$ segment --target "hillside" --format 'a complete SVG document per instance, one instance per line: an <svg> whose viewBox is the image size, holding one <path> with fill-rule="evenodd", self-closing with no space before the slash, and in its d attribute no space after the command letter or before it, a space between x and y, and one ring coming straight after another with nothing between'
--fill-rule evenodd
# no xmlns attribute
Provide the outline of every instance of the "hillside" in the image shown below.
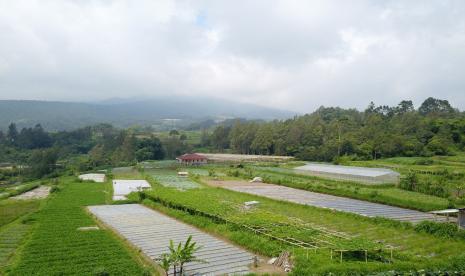
<svg viewBox="0 0 465 276"><path fill-rule="evenodd" d="M40 123L46 129L51 131L72 129L98 123L110 123L118 127L127 127L135 125L152 126L159 128L175 125L184 126L207 119L221 119L238 117L252 119L278 119L294 116L291 112L253 105L218 100L190 98L149 98L151 99L111 100L95 103L59 102L19 100L0 100L0 129L5 129L11 122L15 122L18 127L28 127ZM166 120L168 119L179 119L177 120Z"/></svg>

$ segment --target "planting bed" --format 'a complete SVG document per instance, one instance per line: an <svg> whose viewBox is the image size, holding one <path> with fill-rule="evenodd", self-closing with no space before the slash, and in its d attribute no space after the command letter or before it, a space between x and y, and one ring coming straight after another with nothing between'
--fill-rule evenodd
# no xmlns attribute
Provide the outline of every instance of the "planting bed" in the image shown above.
<svg viewBox="0 0 465 276"><path fill-rule="evenodd" d="M37 210L40 205L40 201L27 201L5 200L0 200L0 228L5 225L19 218L20 217L33 212Z"/></svg>
<svg viewBox="0 0 465 276"><path fill-rule="evenodd" d="M301 204L310 205L317 207L332 209L345 212L353 213L369 217L382 217L402 221L407 221L417 223L424 220L439 221L445 221L444 217L436 217L432 214L380 204L329 195L301 190L278 185L259 183L251 183L243 181L221 181L211 180L207 182L211 185L222 187L234 191L247 193L279 200L283 200Z"/></svg>
<svg viewBox="0 0 465 276"><path fill-rule="evenodd" d="M366 185L355 182L349 182L326 179L313 176L301 175L291 172L285 168L253 167L246 167L246 169L227 170L228 174L249 180L253 177L258 176L262 177L264 182L276 184L309 191L353 198L362 200L390 205L423 211L428 211L446 209L451 205L448 199L412 191L407 191L391 185Z"/></svg>
<svg viewBox="0 0 465 276"><path fill-rule="evenodd" d="M26 192L22 194L12 197L11 198L11 199L20 200L42 199L46 198L49 195L51 188L50 186L41 186Z"/></svg>
<svg viewBox="0 0 465 276"><path fill-rule="evenodd" d="M201 186L197 183L192 181L186 177L181 177L177 175L177 171L173 170L161 169L153 169L146 172L158 181L162 185L167 187L171 187L183 190L199 188Z"/></svg>
<svg viewBox="0 0 465 276"><path fill-rule="evenodd" d="M240 274L249 272L249 267L253 262L253 255L244 250L240 249L210 235L204 233L192 227L138 204L132 204L128 205L96 206L88 207L90 211L106 224L114 229L130 242L139 248L148 256L154 260L160 257L161 254L169 252L168 247L170 239L176 244L186 241L191 234L194 240L202 248L197 252L196 257L207 262L205 263L189 263L185 265L187 275L201 274L199 275L211 275Z"/></svg>
<svg viewBox="0 0 465 276"><path fill-rule="evenodd" d="M21 223L17 223L4 228L0 232L0 274L2 274L2 270L4 270L9 263L11 258L16 251L19 246L22 242L27 233L31 230L31 225Z"/></svg>

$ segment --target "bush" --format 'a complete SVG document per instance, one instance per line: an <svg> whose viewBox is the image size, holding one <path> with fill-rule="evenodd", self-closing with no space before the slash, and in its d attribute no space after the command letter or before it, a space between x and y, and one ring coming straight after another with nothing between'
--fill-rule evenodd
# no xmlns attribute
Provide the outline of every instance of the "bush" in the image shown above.
<svg viewBox="0 0 465 276"><path fill-rule="evenodd" d="M457 226L455 224L443 223L439 223L428 221L423 221L415 226L414 228L416 232L422 233L426 233L431 234L435 236L447 238L461 238L465 239L465 231L463 230L459 230Z"/></svg>
<svg viewBox="0 0 465 276"><path fill-rule="evenodd" d="M432 165L434 163L433 160L425 158L421 158L423 159L416 160L414 163L414 165Z"/></svg>

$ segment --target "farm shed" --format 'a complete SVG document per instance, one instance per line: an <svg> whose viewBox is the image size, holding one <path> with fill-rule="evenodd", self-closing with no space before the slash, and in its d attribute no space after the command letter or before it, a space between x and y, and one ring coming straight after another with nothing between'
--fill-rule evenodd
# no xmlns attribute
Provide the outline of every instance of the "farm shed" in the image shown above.
<svg viewBox="0 0 465 276"><path fill-rule="evenodd" d="M297 172L303 174L321 177L338 180L361 182L369 184L396 183L398 183L400 179L400 174L389 169L375 168L357 167L336 165L317 163L309 163L305 165L294 169Z"/></svg>
<svg viewBox="0 0 465 276"><path fill-rule="evenodd" d="M105 182L105 174L91 173L87 174L83 174L81 176L80 174L78 178L85 181L92 181L100 183Z"/></svg>
<svg viewBox="0 0 465 276"><path fill-rule="evenodd" d="M199 154L194 153L192 154L185 154L178 157L176 159L178 162L179 163L183 165L199 165L206 164L207 162L207 157L204 156Z"/></svg>

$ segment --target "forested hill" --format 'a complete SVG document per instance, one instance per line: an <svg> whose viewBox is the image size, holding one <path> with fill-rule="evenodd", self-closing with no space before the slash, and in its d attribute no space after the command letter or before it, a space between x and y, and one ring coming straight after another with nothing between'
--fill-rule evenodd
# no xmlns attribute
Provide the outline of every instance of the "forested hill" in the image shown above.
<svg viewBox="0 0 465 276"><path fill-rule="evenodd" d="M165 97L140 100L128 100L110 101L98 103L83 103L36 101L8 100L0 100L0 129L5 130L12 121L20 128L25 127L32 127L39 123L47 130L51 131L72 129L100 123L110 123L118 127L128 127L133 125L154 126L166 124L171 127L173 122L165 119L180 119L177 124L184 126L209 118L232 118L239 117L251 119L279 119L292 117L295 113L248 104L235 103L214 99L186 98L175 97L169 98Z"/></svg>
<svg viewBox="0 0 465 276"><path fill-rule="evenodd" d="M464 114L450 105L448 101L428 97L417 110L411 101L403 101L396 106L375 106L372 102L364 112L353 109L327 108L322 107L313 113L287 120L261 123L253 122L237 122L233 125L218 126L207 138L206 132L202 136L203 146L209 145L219 151L228 149L236 153L244 153L290 155L306 160L331 161L341 157L361 159L374 159L397 156L423 156L452 154L457 151L465 151L465 118Z"/></svg>

